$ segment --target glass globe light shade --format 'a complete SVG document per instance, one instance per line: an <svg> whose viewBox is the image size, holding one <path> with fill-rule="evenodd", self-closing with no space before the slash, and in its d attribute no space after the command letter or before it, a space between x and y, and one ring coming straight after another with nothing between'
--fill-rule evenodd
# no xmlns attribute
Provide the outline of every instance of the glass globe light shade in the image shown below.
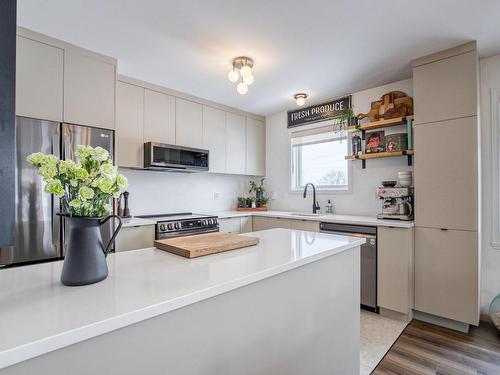
<svg viewBox="0 0 500 375"><path fill-rule="evenodd" d="M229 71L227 76L228 76L229 81L235 83L239 78L239 73L235 70L234 69Z"/></svg>
<svg viewBox="0 0 500 375"><path fill-rule="evenodd" d="M242 78L243 82L247 85L251 85L254 81L254 79L253 75L248 75Z"/></svg>
<svg viewBox="0 0 500 375"><path fill-rule="evenodd" d="M248 90L248 86L244 83L242 82L237 85L237 92L242 95L246 94Z"/></svg>
<svg viewBox="0 0 500 375"><path fill-rule="evenodd" d="M299 106L303 106L305 103L305 98L303 97L298 97L296 100L296 104Z"/></svg>
<svg viewBox="0 0 500 375"><path fill-rule="evenodd" d="M244 77L251 75L252 75L252 70L249 66L245 65L241 67L240 72L241 76Z"/></svg>

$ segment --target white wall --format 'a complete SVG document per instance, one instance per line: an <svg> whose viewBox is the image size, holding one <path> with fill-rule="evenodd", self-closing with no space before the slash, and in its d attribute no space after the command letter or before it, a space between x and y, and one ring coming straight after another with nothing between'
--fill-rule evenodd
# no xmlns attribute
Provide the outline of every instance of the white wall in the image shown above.
<svg viewBox="0 0 500 375"><path fill-rule="evenodd" d="M481 225L480 230L482 250L481 301L481 313L486 315L490 303L493 297L500 293L500 249L496 249L491 246L492 236L492 228L494 224L498 226L498 223L493 223L492 216L492 208L493 195L492 186L493 178L499 178L499 169L493 170L491 161L495 157L492 153L492 142L496 142L492 138L492 127L497 127L500 131L500 123L492 124L491 111L490 89L500 89L500 55L498 55L481 60L481 157L482 167L481 190L482 198L481 207L482 211L481 216Z"/></svg>
<svg viewBox="0 0 500 375"><path fill-rule="evenodd" d="M151 171L144 171L121 168L120 171L129 179L129 205L132 215L156 214L160 213L216 211L234 209L237 203L237 196L248 193L250 177L243 176L201 173L187 174ZM219 197L215 200L214 193L218 193Z"/></svg>
<svg viewBox="0 0 500 375"><path fill-rule="evenodd" d="M361 169L361 160L349 162L351 166L351 192L320 193L319 198L321 208L323 213L328 198L333 201L335 214L347 214L374 215L381 210L381 202L376 198L375 191L382 180L397 180L397 172L403 170L412 170L412 167L408 167L406 157L368 160L366 169ZM301 192L290 192L290 132L287 128L287 112L283 112L266 117L266 143L267 153L266 158L267 190L275 192L275 198L269 202L272 209L292 211L310 211L312 206L312 198L303 199ZM380 98L384 93L394 90L400 90L411 96L413 92L412 80L410 79L351 94L355 113L369 111L371 102ZM392 128L392 132L402 132L403 128L397 128ZM323 125L327 123L320 123L312 126Z"/></svg>

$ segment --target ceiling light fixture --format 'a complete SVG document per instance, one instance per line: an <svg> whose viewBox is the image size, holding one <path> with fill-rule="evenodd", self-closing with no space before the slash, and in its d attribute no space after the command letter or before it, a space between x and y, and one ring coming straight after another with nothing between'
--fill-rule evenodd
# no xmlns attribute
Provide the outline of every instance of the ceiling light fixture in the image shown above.
<svg viewBox="0 0 500 375"><path fill-rule="evenodd" d="M234 83L238 81L240 76L239 75L238 71L237 71L233 69L228 72L228 78L230 82Z"/></svg>
<svg viewBox="0 0 500 375"><path fill-rule="evenodd" d="M248 86L252 84L254 80L252 69L254 65L254 61L250 58L245 56L240 56L233 59L232 64L232 69L228 73L228 78L230 82L235 83L241 78L241 82L237 86L237 92L242 95L246 94L248 90Z"/></svg>
<svg viewBox="0 0 500 375"><path fill-rule="evenodd" d="M305 93L297 93L299 94L295 94L294 97L295 100L297 105L299 106L303 106L304 105L306 100L308 97L309 96Z"/></svg>

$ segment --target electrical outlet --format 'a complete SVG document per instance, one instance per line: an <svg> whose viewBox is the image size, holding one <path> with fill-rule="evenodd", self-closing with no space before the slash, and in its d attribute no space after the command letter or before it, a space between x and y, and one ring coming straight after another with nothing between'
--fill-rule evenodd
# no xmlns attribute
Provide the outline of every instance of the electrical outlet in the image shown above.
<svg viewBox="0 0 500 375"><path fill-rule="evenodd" d="M220 195L219 192L214 192L214 200L218 200Z"/></svg>

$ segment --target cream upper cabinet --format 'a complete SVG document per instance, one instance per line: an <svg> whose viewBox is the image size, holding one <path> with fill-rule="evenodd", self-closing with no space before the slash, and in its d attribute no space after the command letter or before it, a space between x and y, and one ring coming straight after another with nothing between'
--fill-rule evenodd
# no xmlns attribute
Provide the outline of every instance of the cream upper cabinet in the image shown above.
<svg viewBox="0 0 500 375"><path fill-rule="evenodd" d="M176 138L176 128L175 123L176 119L175 112L176 108L175 101L175 97L151 90L145 88L144 93L144 142L155 142L169 144L175 144Z"/></svg>
<svg viewBox="0 0 500 375"><path fill-rule="evenodd" d="M17 41L16 72L16 115L61 122L63 121L63 86L64 64L64 50L26 38L18 36Z"/></svg>
<svg viewBox="0 0 500 375"><path fill-rule="evenodd" d="M415 126L414 130L415 148L421 150L415 158L415 218L417 226L425 227L470 230L477 230L477 151L477 117L472 117Z"/></svg>
<svg viewBox="0 0 500 375"><path fill-rule="evenodd" d="M232 174L246 174L246 117L227 112L226 115L226 172Z"/></svg>
<svg viewBox="0 0 500 375"><path fill-rule="evenodd" d="M477 55L475 50L413 68L413 89L415 101L415 125L419 124L476 115L477 111Z"/></svg>
<svg viewBox="0 0 500 375"><path fill-rule="evenodd" d="M209 150L209 171L216 173L226 173L226 116L224 111L203 105L203 148Z"/></svg>
<svg viewBox="0 0 500 375"><path fill-rule="evenodd" d="M246 130L246 173L249 175L254 175L261 176L265 175L265 135L266 131L264 122L247 117Z"/></svg>
<svg viewBox="0 0 500 375"><path fill-rule="evenodd" d="M378 227L377 243L377 285L378 305L383 308L399 312L406 315L411 314L413 306L413 255L414 233L413 229L382 227Z"/></svg>
<svg viewBox="0 0 500 375"><path fill-rule="evenodd" d="M179 98L176 98L176 144L178 145L197 148L202 148L203 144L202 139L203 134L202 127L203 127L202 120L202 105L194 102Z"/></svg>
<svg viewBox="0 0 500 375"><path fill-rule="evenodd" d="M119 166L124 167L134 167L143 168L143 138L144 100L144 88L119 81L117 83L117 112L115 137L116 153L116 161Z"/></svg>
<svg viewBox="0 0 500 375"><path fill-rule="evenodd" d="M64 122L110 129L115 129L115 101L116 69L115 65L109 63L74 49L69 49L65 51L64 68Z"/></svg>
<svg viewBox="0 0 500 375"><path fill-rule="evenodd" d="M477 325L479 321L479 292L477 232L433 229L417 227L415 231L415 309L427 313L470 324Z"/></svg>

